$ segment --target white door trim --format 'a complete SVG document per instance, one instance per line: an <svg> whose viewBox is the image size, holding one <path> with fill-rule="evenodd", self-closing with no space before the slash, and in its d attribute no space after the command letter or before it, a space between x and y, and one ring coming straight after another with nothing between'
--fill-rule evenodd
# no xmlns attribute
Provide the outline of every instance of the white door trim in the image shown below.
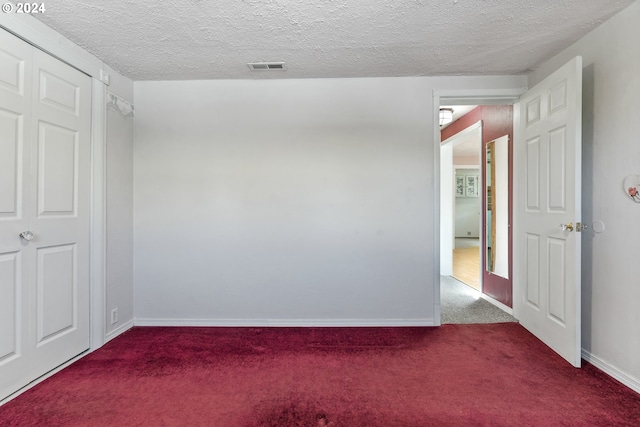
<svg viewBox="0 0 640 427"><path fill-rule="evenodd" d="M105 178L106 168L106 155L105 151L106 135L106 85L93 77L92 97L91 180L91 219L90 242L90 293L91 351L98 349L106 342L106 249L106 182Z"/></svg>
<svg viewBox="0 0 640 427"><path fill-rule="evenodd" d="M106 125L106 87L100 80L104 72L104 63L86 51L31 16L23 14L0 14L0 27L42 50L92 77L92 95L91 180L91 218L90 241L90 290L91 352L105 344L106 327L105 312L106 291L105 270L105 220L106 216L105 193L105 161Z"/></svg>
<svg viewBox="0 0 640 427"><path fill-rule="evenodd" d="M28 43L49 54L57 58L92 77L100 79L103 67L103 63L97 58L33 17L27 14L7 13L2 13L0 16L0 26Z"/></svg>

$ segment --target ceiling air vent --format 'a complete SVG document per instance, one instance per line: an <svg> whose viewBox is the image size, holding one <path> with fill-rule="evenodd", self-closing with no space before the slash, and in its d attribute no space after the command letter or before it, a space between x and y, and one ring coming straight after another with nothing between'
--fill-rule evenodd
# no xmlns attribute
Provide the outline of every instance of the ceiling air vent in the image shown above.
<svg viewBox="0 0 640 427"><path fill-rule="evenodd" d="M247 64L252 71L260 71L279 70L281 71L286 70L285 63L283 62L256 62L252 63Z"/></svg>

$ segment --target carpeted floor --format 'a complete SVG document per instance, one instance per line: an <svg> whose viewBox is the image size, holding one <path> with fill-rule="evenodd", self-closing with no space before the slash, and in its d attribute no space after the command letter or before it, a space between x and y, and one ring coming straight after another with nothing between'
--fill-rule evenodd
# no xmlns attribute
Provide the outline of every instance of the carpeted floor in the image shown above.
<svg viewBox="0 0 640 427"><path fill-rule="evenodd" d="M463 324L486 323L514 322L518 321L514 317L481 298L479 292L464 284L454 278L447 276L441 276L441 322L444 324Z"/></svg>
<svg viewBox="0 0 640 427"><path fill-rule="evenodd" d="M134 328L0 408L0 426L125 426L314 427L331 422L334 427L510 426L640 426L640 396L589 365L580 370L570 366L517 323L485 325L448 325L432 328Z"/></svg>

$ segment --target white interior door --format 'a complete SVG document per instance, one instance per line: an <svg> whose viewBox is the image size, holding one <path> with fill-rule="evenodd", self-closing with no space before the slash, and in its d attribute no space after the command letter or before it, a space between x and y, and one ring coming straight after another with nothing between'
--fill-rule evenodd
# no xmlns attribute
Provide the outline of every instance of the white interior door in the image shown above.
<svg viewBox="0 0 640 427"><path fill-rule="evenodd" d="M2 323L0 330L0 399L89 348L90 342L89 313L89 231L91 92L91 79L82 73L2 31L2 49L0 53L0 147L3 166L0 193L0 296Z"/></svg>
<svg viewBox="0 0 640 427"><path fill-rule="evenodd" d="M515 125L518 132L514 142L515 220L515 246L517 254L514 258L514 313L523 326L576 367L581 366L581 237L580 233L581 209L581 128L582 58L576 57L525 94L516 106Z"/></svg>
<svg viewBox="0 0 640 427"><path fill-rule="evenodd" d="M29 279L27 257L27 242L19 237L20 233L29 230L29 195L23 190L30 187L30 172L29 168L31 131L31 110L32 94L31 79L32 47L4 31L0 30L0 399L9 394L28 382L29 361L25 349L25 337L29 335L28 307L24 306L30 298L28 283Z"/></svg>
<svg viewBox="0 0 640 427"><path fill-rule="evenodd" d="M91 107L91 80L88 76L34 48L33 63L34 88L33 99L32 142L35 191L31 191L31 227L35 237L30 243L35 269L35 276L32 284L35 288L35 297L31 301L31 313L35 313L35 366L47 371L90 348L89 307L90 155Z"/></svg>

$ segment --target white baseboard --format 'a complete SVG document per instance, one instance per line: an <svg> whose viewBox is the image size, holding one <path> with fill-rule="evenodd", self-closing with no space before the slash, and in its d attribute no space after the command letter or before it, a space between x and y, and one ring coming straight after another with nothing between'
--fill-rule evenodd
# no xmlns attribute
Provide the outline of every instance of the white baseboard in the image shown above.
<svg viewBox="0 0 640 427"><path fill-rule="evenodd" d="M582 348L581 354L582 358L586 361L631 389L640 394L640 380L632 377L621 371L617 368L597 357Z"/></svg>
<svg viewBox="0 0 640 427"><path fill-rule="evenodd" d="M187 326L226 327L401 327L424 326L436 326L434 319L324 319L210 319L173 319L151 318L134 318L134 326L179 326L183 327Z"/></svg>
<svg viewBox="0 0 640 427"><path fill-rule="evenodd" d="M112 331L111 331L105 335L105 344L111 340L115 338L133 327L134 325L134 321L130 320Z"/></svg>
<svg viewBox="0 0 640 427"><path fill-rule="evenodd" d="M513 316L513 310L512 308L507 306L499 301L483 293L482 292L481 297L481 298L485 300L504 311L509 314Z"/></svg>

